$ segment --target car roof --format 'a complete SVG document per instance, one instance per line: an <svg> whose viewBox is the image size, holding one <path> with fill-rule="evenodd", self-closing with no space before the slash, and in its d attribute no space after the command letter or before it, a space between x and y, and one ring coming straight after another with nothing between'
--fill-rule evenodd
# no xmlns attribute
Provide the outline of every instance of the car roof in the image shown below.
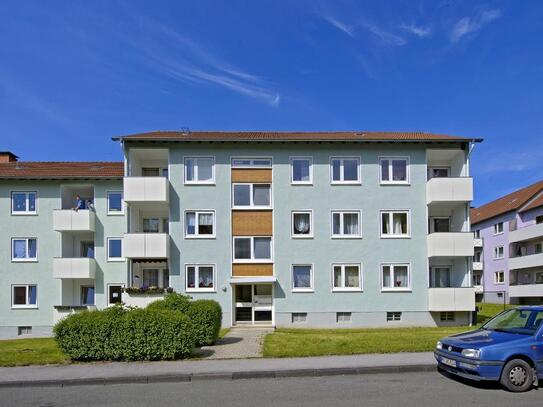
<svg viewBox="0 0 543 407"><path fill-rule="evenodd" d="M542 311L543 311L543 305L536 305L532 306L523 306L515 307L518 309L525 310Z"/></svg>

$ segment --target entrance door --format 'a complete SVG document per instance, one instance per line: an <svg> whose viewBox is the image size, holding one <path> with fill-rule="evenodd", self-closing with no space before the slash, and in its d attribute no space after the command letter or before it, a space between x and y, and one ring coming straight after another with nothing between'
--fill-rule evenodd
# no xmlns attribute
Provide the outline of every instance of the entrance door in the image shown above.
<svg viewBox="0 0 543 407"><path fill-rule="evenodd" d="M235 305L235 317L234 324L248 324L252 325L261 324L272 324L272 319L273 291L272 284L248 284L244 285L234 285Z"/></svg>

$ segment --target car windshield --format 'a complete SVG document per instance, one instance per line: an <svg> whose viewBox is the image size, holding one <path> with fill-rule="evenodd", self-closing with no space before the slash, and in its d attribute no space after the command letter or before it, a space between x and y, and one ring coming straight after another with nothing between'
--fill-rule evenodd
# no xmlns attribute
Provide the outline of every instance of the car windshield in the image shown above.
<svg viewBox="0 0 543 407"><path fill-rule="evenodd" d="M482 326L482 329L519 334L532 335L536 333L543 320L543 311L520 309L511 309L501 313Z"/></svg>

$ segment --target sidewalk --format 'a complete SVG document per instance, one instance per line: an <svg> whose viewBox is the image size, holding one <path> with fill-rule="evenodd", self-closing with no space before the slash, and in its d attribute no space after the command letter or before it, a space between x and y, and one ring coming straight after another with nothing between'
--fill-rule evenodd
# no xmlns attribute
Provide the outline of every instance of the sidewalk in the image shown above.
<svg viewBox="0 0 543 407"><path fill-rule="evenodd" d="M74 385L101 385L125 383L181 382L203 380L229 380L255 378L293 377L356 374L392 373L435 370L436 365L432 352L424 353L403 353L300 358L266 359L195 360L164 362L134 362L86 363L67 365L37 366L0 368L0 387L54 386L58 387Z"/></svg>

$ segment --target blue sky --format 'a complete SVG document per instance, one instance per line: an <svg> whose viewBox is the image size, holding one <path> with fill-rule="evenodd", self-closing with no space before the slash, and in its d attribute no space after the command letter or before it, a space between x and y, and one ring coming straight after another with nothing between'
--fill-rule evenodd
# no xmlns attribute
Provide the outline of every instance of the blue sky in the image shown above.
<svg viewBox="0 0 543 407"><path fill-rule="evenodd" d="M109 140L111 136L158 129L229 130L416 130L486 138L474 153L472 170L476 184L476 205L543 178L543 1L396 1L123 1L5 1L0 2L0 150L11 150L26 160L119 160L119 146Z"/></svg>

